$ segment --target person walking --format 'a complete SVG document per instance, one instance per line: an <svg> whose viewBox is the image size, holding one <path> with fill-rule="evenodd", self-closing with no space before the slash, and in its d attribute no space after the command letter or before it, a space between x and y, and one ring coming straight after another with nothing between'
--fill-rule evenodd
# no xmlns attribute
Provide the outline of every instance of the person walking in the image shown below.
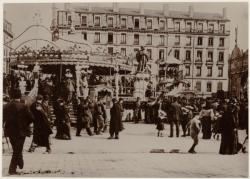
<svg viewBox="0 0 250 179"><path fill-rule="evenodd" d="M198 146L198 136L201 128L200 117L201 116L197 115L195 117L188 122L187 127L188 128L189 126L190 130L190 135L193 140L193 144L189 150L188 152L191 153L196 153L196 151L194 150L196 146L197 144Z"/></svg>
<svg viewBox="0 0 250 179"><path fill-rule="evenodd" d="M102 134L101 133L104 128L104 122L106 119L106 113L105 108L100 97L99 97L96 104L95 103L94 112L95 117L94 117L96 120L96 135Z"/></svg>
<svg viewBox="0 0 250 179"><path fill-rule="evenodd" d="M22 153L25 140L25 138L30 136L31 132L30 129L30 125L33 121L33 116L29 109L25 104L20 102L21 95L21 91L19 89L15 89L14 91L13 89L13 100L4 106L3 111L3 124L5 137L8 137L10 141L13 151L8 173L11 175L17 174L16 170L18 166L21 170L24 166L24 162Z"/></svg>
<svg viewBox="0 0 250 179"><path fill-rule="evenodd" d="M59 139L70 140L71 140L70 127L70 120L69 113L64 100L62 99L64 98L59 97L57 101L56 107L55 110L56 120L57 132L55 138Z"/></svg>
<svg viewBox="0 0 250 179"><path fill-rule="evenodd" d="M171 107L171 115L173 116L170 116L170 136L168 137L173 137L173 128L175 124L176 130L176 137L179 137L179 125L180 119L182 115L181 105L178 102L177 98L175 96L173 99L173 102L170 107Z"/></svg>
<svg viewBox="0 0 250 179"><path fill-rule="evenodd" d="M221 138L221 142L219 151L219 155L220 154L226 155L224 154L230 155L235 154L238 152L237 149L238 142L237 129L237 121L236 121L234 113L236 109L232 103L227 104L226 102L223 102L223 108L222 117L220 123Z"/></svg>
<svg viewBox="0 0 250 179"><path fill-rule="evenodd" d="M117 100L114 98L113 100L112 98L113 105L110 111L110 117L111 115L110 124L110 128L109 133L110 131L110 137L107 139L113 139L115 133L115 139L119 139L119 133L122 129L121 128L122 121L121 120L121 108Z"/></svg>
<svg viewBox="0 0 250 179"><path fill-rule="evenodd" d="M89 103L88 99L84 100L82 99L78 107L77 114L77 127L76 136L80 136L81 130L85 128L89 136L91 136L93 135L91 130L90 127L90 123L92 120L92 114L89 107Z"/></svg>
<svg viewBox="0 0 250 179"><path fill-rule="evenodd" d="M134 116L134 122L137 123L142 119L141 114L141 104L140 97L137 97L137 100L135 105L134 114L133 118Z"/></svg>
<svg viewBox="0 0 250 179"><path fill-rule="evenodd" d="M40 95L38 95L36 99L36 102L33 103L30 108L32 115L33 113L34 119L33 138L29 151L30 152L34 152L35 148L39 146L44 147L46 147L46 151L47 153L51 153L50 143L49 140L49 136L53 133L51 129L50 124L48 117L48 115L44 106L43 105L43 97Z"/></svg>
<svg viewBox="0 0 250 179"><path fill-rule="evenodd" d="M211 105L210 101L207 98L205 106L203 108L200 113L202 128L203 137L201 138L206 139L211 139L212 133L212 121L214 117L214 113L212 108Z"/></svg>

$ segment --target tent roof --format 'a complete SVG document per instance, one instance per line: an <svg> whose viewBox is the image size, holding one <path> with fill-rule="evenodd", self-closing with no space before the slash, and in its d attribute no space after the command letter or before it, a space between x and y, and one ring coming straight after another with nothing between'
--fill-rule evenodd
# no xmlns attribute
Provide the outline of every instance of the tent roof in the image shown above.
<svg viewBox="0 0 250 179"><path fill-rule="evenodd" d="M168 56L168 58L163 60L160 60L159 63L162 64L173 64L178 65L182 64L182 62L174 57L175 56L170 55L172 56Z"/></svg>

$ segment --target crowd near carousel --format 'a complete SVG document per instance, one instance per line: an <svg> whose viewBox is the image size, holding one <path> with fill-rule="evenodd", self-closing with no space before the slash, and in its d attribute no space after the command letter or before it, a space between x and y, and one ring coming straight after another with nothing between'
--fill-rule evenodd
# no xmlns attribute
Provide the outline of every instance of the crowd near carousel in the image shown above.
<svg viewBox="0 0 250 179"><path fill-rule="evenodd" d="M127 57L122 57L119 53L112 55L104 53L102 49L98 49L94 52L88 52L77 45L65 50L58 49L48 45L37 52L26 46L11 54L10 73L4 75L4 106L3 115L5 136L9 138L14 151L9 170L10 175L15 173L17 166L23 167L22 149L25 137L30 135L27 129L33 123L33 140L28 152L34 152L37 146L46 147L46 152L51 153L50 139L54 126L56 130L55 139L72 140L71 128L76 127L76 136L80 136L84 128L89 136L98 135L109 131L109 139L120 139L119 133L124 129L123 123L128 122L154 124L152 127L156 128L158 137L164 137L162 132L168 124L170 129L169 137L184 137L191 136L194 142L188 152L195 153L195 147L198 143L198 134L202 132L202 140L207 140L214 138L221 141L219 154L236 154L241 150L246 151L245 141L239 144L238 137L238 129L245 129L248 135L248 98L240 99L225 96L205 98L198 97L194 94L190 95L179 90L185 85L190 85L183 80L179 62L174 60L167 63L161 61L157 62L159 67L161 66L165 69L162 73L163 79L159 79L152 71L152 62L144 52L143 46L135 55L135 60ZM16 131L15 125L21 126L20 131ZM21 119L16 121L17 116Z"/></svg>

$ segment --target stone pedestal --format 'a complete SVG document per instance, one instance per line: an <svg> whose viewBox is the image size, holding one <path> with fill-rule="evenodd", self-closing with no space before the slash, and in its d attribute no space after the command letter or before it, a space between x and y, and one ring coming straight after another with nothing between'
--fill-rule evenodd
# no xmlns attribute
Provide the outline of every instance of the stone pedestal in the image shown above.
<svg viewBox="0 0 250 179"><path fill-rule="evenodd" d="M137 73L135 77L136 79L134 83L134 88L135 88L133 96L137 98L138 97L140 97L142 100L145 99L145 94L149 80L150 76L149 74L141 73Z"/></svg>

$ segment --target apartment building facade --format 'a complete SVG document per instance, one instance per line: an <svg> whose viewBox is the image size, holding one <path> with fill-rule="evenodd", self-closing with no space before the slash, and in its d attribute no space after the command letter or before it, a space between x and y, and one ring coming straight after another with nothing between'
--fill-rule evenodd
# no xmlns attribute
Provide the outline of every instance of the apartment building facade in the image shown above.
<svg viewBox="0 0 250 179"><path fill-rule="evenodd" d="M153 63L160 59L167 60L171 55L183 62L183 72L185 80L190 81L190 86L185 88L188 90L195 90L199 95L206 96L210 96L218 90L228 91L228 64L229 48L230 22L227 18L227 13L224 7L222 14L204 13L194 12L193 6L190 6L187 12L175 11L171 11L168 5L164 5L162 11L144 9L144 4L140 4L139 9L128 9L119 7L118 3L114 3L113 8L97 7L93 7L91 3L86 7L74 7L74 4L64 4L64 9L57 9L54 4L52 8L53 16L51 29L57 29L62 37L74 36L95 46L105 48L108 53L112 54L118 52L124 55L133 58L136 50L140 49L140 46L144 46L147 53Z"/></svg>

